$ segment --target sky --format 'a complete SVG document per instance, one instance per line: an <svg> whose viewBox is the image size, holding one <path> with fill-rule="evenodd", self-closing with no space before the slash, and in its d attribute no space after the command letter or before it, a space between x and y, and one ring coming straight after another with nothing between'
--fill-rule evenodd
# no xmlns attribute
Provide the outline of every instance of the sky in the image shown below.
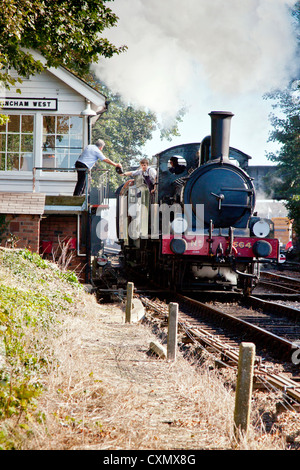
<svg viewBox="0 0 300 470"><path fill-rule="evenodd" d="M271 164L264 154L278 148L276 144L267 141L272 129L269 118L273 102L263 99L263 95L277 88L284 88L292 80L298 77L299 63L296 52L296 37L289 9L296 0L190 0L114 0L109 6L119 18L117 26L105 31L105 36L117 46L126 45L128 50L109 59L102 58L93 68L99 78L116 93L120 93L125 103L151 110L157 114L161 125L167 126L172 123L179 109L184 107L186 111L183 121L179 126L180 136L168 141L161 141L158 132L143 150L149 156L174 145L191 142L199 142L210 133L211 120L208 114L212 111L232 111L230 145L252 156L251 165L262 165Z"/></svg>

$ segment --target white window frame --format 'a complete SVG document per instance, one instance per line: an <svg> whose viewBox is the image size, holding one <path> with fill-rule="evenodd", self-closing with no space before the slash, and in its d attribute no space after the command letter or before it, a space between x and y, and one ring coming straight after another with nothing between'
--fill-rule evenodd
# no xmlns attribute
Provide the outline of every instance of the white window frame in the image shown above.
<svg viewBox="0 0 300 470"><path fill-rule="evenodd" d="M41 134L42 143L41 150L41 166L44 168L55 168L58 172L60 168L74 168L75 162L78 158L82 151L84 143L84 129L83 120L78 115L62 114L47 114L42 114L41 121L41 127L42 125ZM47 157L53 159L53 161L49 160L49 165L45 165L47 151L45 151L44 140L44 136L53 136L54 142L53 153L52 151L48 153L49 157ZM55 126L54 133L44 133L44 117L53 117L55 121ZM57 130L57 122L60 117L68 118L68 133L60 134ZM70 131L70 119L77 118L82 122L80 132L72 134ZM75 157L73 162L69 162L72 157L72 153L71 150L72 148L70 144L72 135L76 135L80 136L80 147L74 147L73 149L78 151L73 153ZM68 149L66 153L64 158L68 159L67 165L59 166L57 164L58 158L60 154L59 149ZM56 148L57 138L58 135L63 135L67 136L68 142L68 146L57 146Z"/></svg>
<svg viewBox="0 0 300 470"><path fill-rule="evenodd" d="M5 152L1 152L1 155L4 155L5 159L5 170L0 170L0 174L19 175L32 174L32 169L28 170L20 170L20 157L21 153L27 153L25 152L21 152L21 148L19 146L19 151L15 153L19 153L19 169L7 170L7 153L8 155L7 149L8 135L11 134L7 132L8 124L6 124L6 134L5 132L6 140L6 148ZM32 167L36 166L35 165L36 145L35 146L36 126L36 114L32 112L8 112L4 115L11 116L33 116L33 131L32 136L33 136L32 159ZM19 133L13 133L20 136L20 143L21 141L21 137L23 133L19 131Z"/></svg>

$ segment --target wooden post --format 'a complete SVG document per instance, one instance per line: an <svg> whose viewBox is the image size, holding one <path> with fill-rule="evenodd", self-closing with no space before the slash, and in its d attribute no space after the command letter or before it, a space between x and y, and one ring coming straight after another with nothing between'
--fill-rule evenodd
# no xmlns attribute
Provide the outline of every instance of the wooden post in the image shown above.
<svg viewBox="0 0 300 470"><path fill-rule="evenodd" d="M128 282L127 285L127 297L126 302L125 321L127 323L131 323L131 315L133 303L133 299L134 285L132 282Z"/></svg>
<svg viewBox="0 0 300 470"><path fill-rule="evenodd" d="M247 436L250 421L251 401L253 382L253 374L255 355L255 345L252 343L240 343L239 353L238 372L237 380L236 395L234 417L234 430L235 436L238 440L242 435Z"/></svg>
<svg viewBox="0 0 300 470"><path fill-rule="evenodd" d="M178 304L176 303L170 303L169 306L168 330L167 349L167 359L175 361L176 360L177 342L178 317Z"/></svg>

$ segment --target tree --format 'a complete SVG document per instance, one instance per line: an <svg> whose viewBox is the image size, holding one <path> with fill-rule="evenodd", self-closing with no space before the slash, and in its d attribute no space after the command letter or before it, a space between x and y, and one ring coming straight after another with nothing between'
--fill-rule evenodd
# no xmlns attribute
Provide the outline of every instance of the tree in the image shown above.
<svg viewBox="0 0 300 470"><path fill-rule="evenodd" d="M105 4L111 0L2 0L1 5L0 28L0 81L8 89L19 81L13 78L11 74L12 67L18 72L19 78L42 72L45 68L40 61L34 59L28 49L38 50L46 60L46 67L64 66L71 69L81 75L87 72L90 62L97 62L100 56L109 57L126 49L125 45L118 48L101 36L105 29L116 25L118 18Z"/></svg>
<svg viewBox="0 0 300 470"><path fill-rule="evenodd" d="M285 200L289 218L294 220L293 227L300 238L300 80L293 80L287 88L283 90L277 90L265 95L265 99L271 99L275 101L273 109L280 112L280 116L274 113L271 114L270 119L273 129L270 134L269 140L280 144L280 149L276 152L272 152L267 155L268 159L278 164L268 177L265 186L271 188L272 194L276 194L276 198L280 198ZM300 26L300 2L297 2L293 12L296 23Z"/></svg>
<svg viewBox="0 0 300 470"><path fill-rule="evenodd" d="M114 93L98 80L95 84L103 94L107 97L109 104L107 112L98 119L93 129L93 140L100 138L105 141L104 155L115 161L122 163L124 171L128 170L131 165L138 165L140 159L146 156L142 149L146 142L152 139L152 135L156 130L160 130L161 139L171 140L172 136L179 135L178 128L178 123L182 121L183 109L179 112L172 127L168 129L164 128L160 128L156 114L148 110L140 108L136 109L130 105L123 102L120 95ZM124 181L124 177L120 177L117 173L111 171L110 180L110 188L113 192ZM99 181L103 165L97 166L93 169L93 185L97 186Z"/></svg>
<svg viewBox="0 0 300 470"><path fill-rule="evenodd" d="M282 117L278 117L275 113L271 114L270 118L273 128L268 140L280 143L280 149L267 155L268 159L278 164L268 177L266 187L273 188L268 191L276 195L276 198L283 199L287 201L286 205L290 219L294 219L294 228L300 236L300 131L300 88L298 82L294 82L290 87L283 91L278 91L268 94L267 98L276 100L277 102L273 107L281 111Z"/></svg>

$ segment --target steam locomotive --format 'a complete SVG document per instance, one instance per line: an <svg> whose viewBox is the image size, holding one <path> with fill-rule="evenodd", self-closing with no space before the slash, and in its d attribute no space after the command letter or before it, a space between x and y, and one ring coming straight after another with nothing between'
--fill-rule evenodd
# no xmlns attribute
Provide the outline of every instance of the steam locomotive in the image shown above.
<svg viewBox="0 0 300 470"><path fill-rule="evenodd" d="M117 190L117 232L125 266L130 267L138 273L143 273L163 287L186 293L192 292L229 290L250 294L258 281L261 262L278 261L279 251L279 242L274 237L274 227L271 220L258 217L255 211L255 190L252 179L234 158L243 153L229 146L232 113L214 111L209 114L211 118L211 135L206 137L199 143L191 143L170 148L156 155L152 163L157 170L157 179L154 197L150 193L141 175L127 181ZM180 163L174 169L174 162Z"/></svg>

